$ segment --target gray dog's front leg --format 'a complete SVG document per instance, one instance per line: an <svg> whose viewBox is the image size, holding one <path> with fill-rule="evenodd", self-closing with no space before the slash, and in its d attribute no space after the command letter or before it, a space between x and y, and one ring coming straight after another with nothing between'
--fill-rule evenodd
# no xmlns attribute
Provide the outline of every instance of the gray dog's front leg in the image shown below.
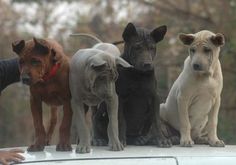
<svg viewBox="0 0 236 165"><path fill-rule="evenodd" d="M108 116L109 118L108 131L109 145L111 149L111 150L115 151L119 151L124 149L123 145L120 142L118 136L118 98L117 94L114 94L110 99L106 100Z"/></svg>
<svg viewBox="0 0 236 165"><path fill-rule="evenodd" d="M84 103L78 103L73 99L71 100L71 104L73 111L74 116L76 119L76 124L77 132L79 135L79 143L76 148L76 152L79 153L89 153L91 148L90 141L90 134L89 129L86 123L85 118L85 110L83 104Z"/></svg>

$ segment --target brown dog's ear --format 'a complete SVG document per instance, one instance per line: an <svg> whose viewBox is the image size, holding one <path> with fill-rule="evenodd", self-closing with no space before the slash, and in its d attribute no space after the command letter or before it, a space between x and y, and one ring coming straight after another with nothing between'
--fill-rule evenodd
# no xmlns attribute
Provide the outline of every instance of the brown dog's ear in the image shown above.
<svg viewBox="0 0 236 165"><path fill-rule="evenodd" d="M123 34L122 35L122 36L124 40L124 41L128 42L129 41L131 37L136 36L138 35L135 27L132 23L128 23L124 30Z"/></svg>
<svg viewBox="0 0 236 165"><path fill-rule="evenodd" d="M187 45L189 45L193 43L195 37L191 34L188 34L180 33L179 36L180 41L184 44Z"/></svg>
<svg viewBox="0 0 236 165"><path fill-rule="evenodd" d="M211 37L210 39L213 44L218 47L219 46L223 46L225 43L225 39L223 34L217 33L216 35Z"/></svg>
<svg viewBox="0 0 236 165"><path fill-rule="evenodd" d="M156 43L162 40L163 40L164 37L167 31L167 27L168 26L164 25L162 26L161 26L153 30L150 34L152 38L153 38Z"/></svg>
<svg viewBox="0 0 236 165"><path fill-rule="evenodd" d="M53 49L51 49L51 57L52 61L54 64L60 61L62 56Z"/></svg>
<svg viewBox="0 0 236 165"><path fill-rule="evenodd" d="M41 55L45 55L49 53L49 49L46 45L46 41L42 39L39 39L33 38L34 44L35 42L34 51Z"/></svg>
<svg viewBox="0 0 236 165"><path fill-rule="evenodd" d="M22 50L25 46L25 41L23 40L18 40L12 43L12 48L15 53L19 55Z"/></svg>

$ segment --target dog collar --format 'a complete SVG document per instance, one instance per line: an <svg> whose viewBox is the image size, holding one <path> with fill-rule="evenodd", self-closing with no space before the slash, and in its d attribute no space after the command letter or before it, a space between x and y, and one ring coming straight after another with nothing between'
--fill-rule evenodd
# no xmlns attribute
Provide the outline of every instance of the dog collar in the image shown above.
<svg viewBox="0 0 236 165"><path fill-rule="evenodd" d="M58 63L54 65L50 71L50 72L44 75L43 78L44 81L47 81L56 75L58 68L59 70L60 64L61 63Z"/></svg>

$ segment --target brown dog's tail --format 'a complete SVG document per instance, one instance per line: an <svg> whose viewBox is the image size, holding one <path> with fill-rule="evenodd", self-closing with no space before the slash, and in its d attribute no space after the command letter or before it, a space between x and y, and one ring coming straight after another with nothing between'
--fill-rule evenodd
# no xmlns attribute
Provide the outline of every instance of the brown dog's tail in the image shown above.
<svg viewBox="0 0 236 165"><path fill-rule="evenodd" d="M73 33L75 34L70 34L71 37L80 36L87 37L92 39L99 43L102 43L102 41L95 36L92 35L87 33Z"/></svg>

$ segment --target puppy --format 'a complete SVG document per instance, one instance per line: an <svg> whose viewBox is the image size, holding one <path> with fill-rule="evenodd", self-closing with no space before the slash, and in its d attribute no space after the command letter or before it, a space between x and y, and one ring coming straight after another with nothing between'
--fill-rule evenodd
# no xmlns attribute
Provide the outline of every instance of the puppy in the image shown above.
<svg viewBox="0 0 236 165"><path fill-rule="evenodd" d="M156 55L156 44L162 40L167 30L167 26L161 26L152 30L136 27L131 23L129 23L124 30L123 35L122 34L125 43L124 48L124 52L121 57L135 67L131 68L119 68L118 70L119 76L116 85L116 90L119 97L119 136L121 141L124 145L128 144L145 145L152 141L152 144L156 144L161 147L170 147L172 143L162 135L160 131L159 102L159 98L157 94L157 85L154 72L154 59ZM100 107L100 113L96 113L95 121L99 124L96 124L96 132L94 142L95 145L106 145L106 136L103 131L106 130L106 117L103 112L105 108L104 105Z"/></svg>
<svg viewBox="0 0 236 165"><path fill-rule="evenodd" d="M179 37L183 44L187 45L189 51L189 55L185 61L183 70L173 85L165 103L161 105L161 110L160 114L162 118L165 121L175 129L180 132L180 145L184 147L189 147L196 143L207 143L211 146L218 147L224 147L224 142L218 139L217 132L218 113L220 106L220 95L222 90L223 84L221 67L219 59L220 47L224 45L225 41L223 35L219 33L215 34L209 31L204 30L194 34L180 34Z"/></svg>
<svg viewBox="0 0 236 165"><path fill-rule="evenodd" d="M69 87L69 58L65 54L62 48L56 41L47 39L38 39L34 38L31 40L25 41L23 40L17 41L12 44L13 51L19 55L19 59L21 79L24 84L29 85L30 89L30 102L33 119L35 130L35 143L28 147L28 151L42 151L47 143L51 135L46 135L42 119L42 102L44 102L52 107L52 111L55 111L55 107L63 105L63 111L64 113L62 123L60 127L60 133L59 142L56 148L57 151L68 151L72 150L70 142L70 129L72 117L72 112L70 102L71 97ZM56 117L52 120L55 121ZM55 123L53 127L54 129Z"/></svg>
<svg viewBox="0 0 236 165"><path fill-rule="evenodd" d="M130 67L132 66L119 57L120 53L118 48L112 44L106 43L99 43L92 47L93 48L79 50L72 58L70 68L70 74L69 79L72 98L71 103L76 123L77 129L79 136L79 143L76 148L76 153L86 153L90 152L90 133L88 125L85 120L85 110L89 107L94 111L96 111L97 107L101 102L105 101L107 106L107 111L109 118L109 122L107 132L109 139L109 145L111 150L116 151L123 150L123 146L120 142L118 136L118 98L115 89L115 82L118 76L117 71L117 65L120 65L124 67Z"/></svg>

